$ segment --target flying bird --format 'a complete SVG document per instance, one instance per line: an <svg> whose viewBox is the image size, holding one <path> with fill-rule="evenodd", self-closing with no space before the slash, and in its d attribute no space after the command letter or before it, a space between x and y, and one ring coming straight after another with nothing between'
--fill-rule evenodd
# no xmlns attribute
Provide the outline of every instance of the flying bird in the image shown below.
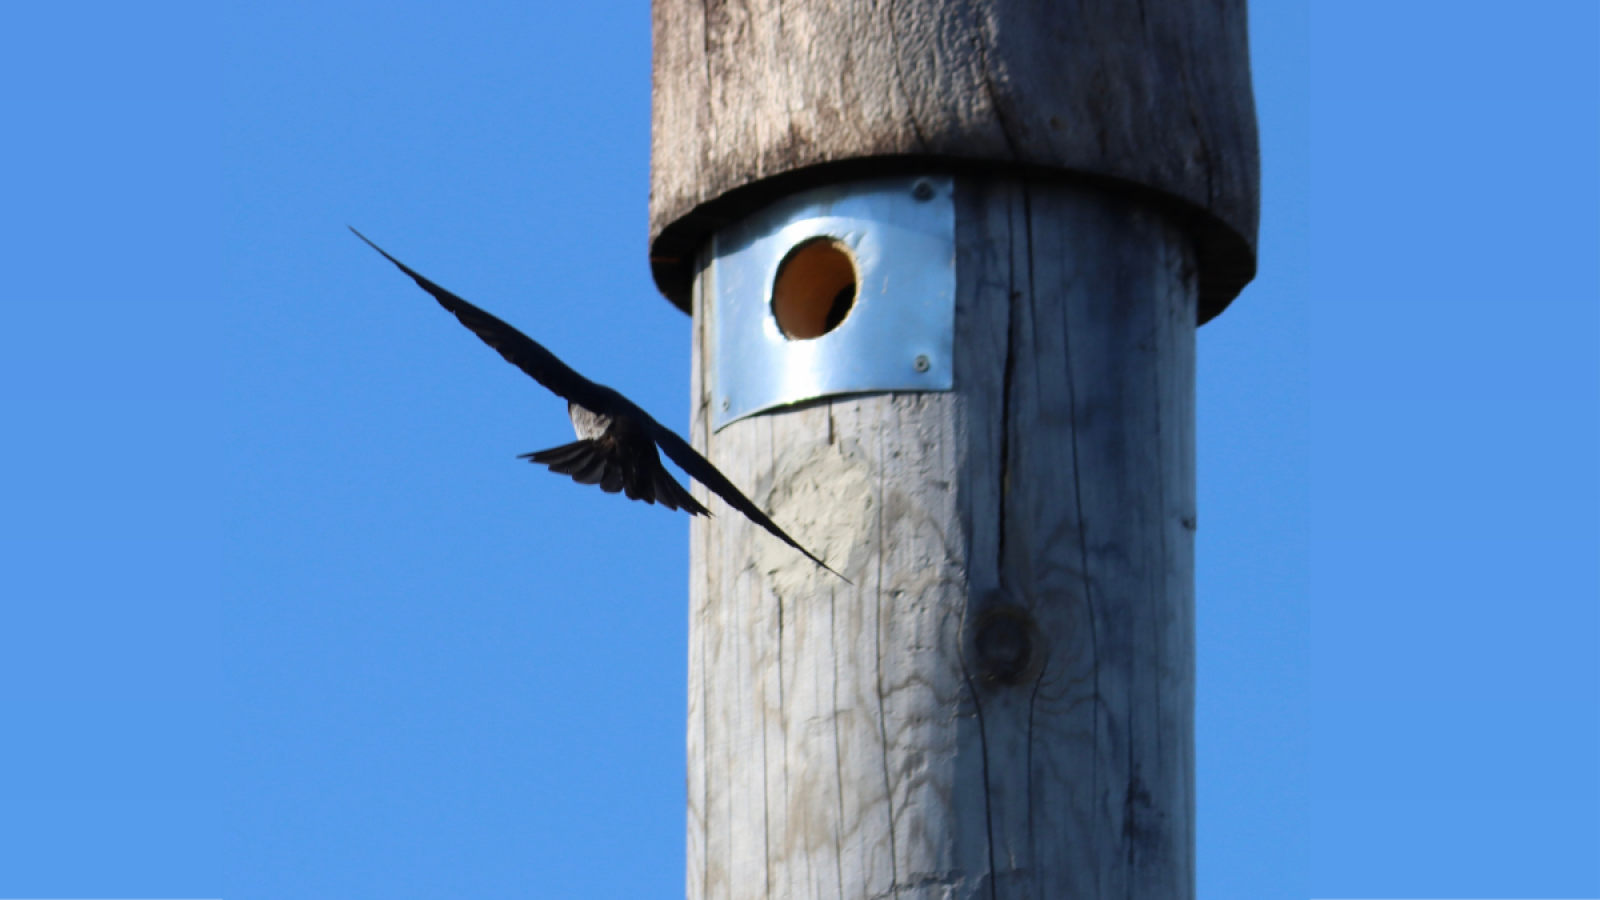
<svg viewBox="0 0 1600 900"><path fill-rule="evenodd" d="M540 384L568 402L568 412L579 441L518 456L585 484L596 484L609 493L623 492L630 499L659 504L673 510L683 509L692 516L711 514L662 466L658 450L740 513L829 572L839 574L784 532L691 445L613 389L592 382L566 365L547 349L498 318L464 300L411 269L352 227L352 232L406 274L485 343Z"/></svg>

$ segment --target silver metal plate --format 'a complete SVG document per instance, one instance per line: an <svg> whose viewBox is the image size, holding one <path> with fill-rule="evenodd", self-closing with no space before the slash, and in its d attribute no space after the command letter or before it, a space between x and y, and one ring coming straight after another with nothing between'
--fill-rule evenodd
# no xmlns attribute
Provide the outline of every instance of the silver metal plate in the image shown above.
<svg viewBox="0 0 1600 900"><path fill-rule="evenodd" d="M955 286L953 180L948 175L871 180L821 188L790 196L712 236L713 428L773 408L837 394L892 391L947 391L953 388L952 360ZM832 331L810 340L790 339L781 332L772 309L773 287L781 263L796 246L819 237L831 238L846 246L854 258L858 279L856 300L846 319Z"/></svg>

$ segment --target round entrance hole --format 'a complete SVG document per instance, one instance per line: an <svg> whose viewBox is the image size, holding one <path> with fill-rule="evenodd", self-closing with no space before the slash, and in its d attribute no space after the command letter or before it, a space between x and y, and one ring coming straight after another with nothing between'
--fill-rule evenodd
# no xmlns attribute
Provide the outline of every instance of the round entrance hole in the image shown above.
<svg viewBox="0 0 1600 900"><path fill-rule="evenodd" d="M773 288L773 312L781 332L790 339L814 339L834 330L850 313L857 295L857 275L853 258L843 243L827 238L817 238L798 245L781 263Z"/></svg>

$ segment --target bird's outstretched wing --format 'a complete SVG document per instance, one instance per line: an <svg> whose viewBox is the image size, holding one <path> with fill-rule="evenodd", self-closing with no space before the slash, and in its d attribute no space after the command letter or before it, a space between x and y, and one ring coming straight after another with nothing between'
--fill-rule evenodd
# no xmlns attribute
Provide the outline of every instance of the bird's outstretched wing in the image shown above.
<svg viewBox="0 0 1600 900"><path fill-rule="evenodd" d="M819 566L849 583L851 582L789 536L758 507L746 497L710 462L681 437L639 410L638 415L662 452L689 475L699 481L747 518L799 552Z"/></svg>
<svg viewBox="0 0 1600 900"><path fill-rule="evenodd" d="M504 358L560 397L597 412L607 412L611 393L573 370L548 350L510 325L443 288L402 263L352 227L351 231L417 283L469 329Z"/></svg>
<svg viewBox="0 0 1600 900"><path fill-rule="evenodd" d="M352 232L411 278L493 349L555 394L596 413L628 416L645 429L653 441L673 462L749 519L824 569L851 583L787 534L687 442L614 390L591 382L560 361L555 355L505 322L471 304L406 266L351 226Z"/></svg>

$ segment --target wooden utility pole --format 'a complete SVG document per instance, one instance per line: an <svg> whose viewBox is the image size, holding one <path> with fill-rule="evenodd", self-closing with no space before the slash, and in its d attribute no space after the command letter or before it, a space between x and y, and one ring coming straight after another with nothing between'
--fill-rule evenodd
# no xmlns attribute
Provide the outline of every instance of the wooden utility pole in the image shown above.
<svg viewBox="0 0 1600 900"><path fill-rule="evenodd" d="M895 3L654 1L653 272L665 295L694 315L693 442L788 531L854 581L834 579L725 508L692 526L687 893L691 900L746 898L1192 898L1194 894L1193 603L1195 326L1221 311L1255 273L1258 167L1243 0L899 0Z"/></svg>

